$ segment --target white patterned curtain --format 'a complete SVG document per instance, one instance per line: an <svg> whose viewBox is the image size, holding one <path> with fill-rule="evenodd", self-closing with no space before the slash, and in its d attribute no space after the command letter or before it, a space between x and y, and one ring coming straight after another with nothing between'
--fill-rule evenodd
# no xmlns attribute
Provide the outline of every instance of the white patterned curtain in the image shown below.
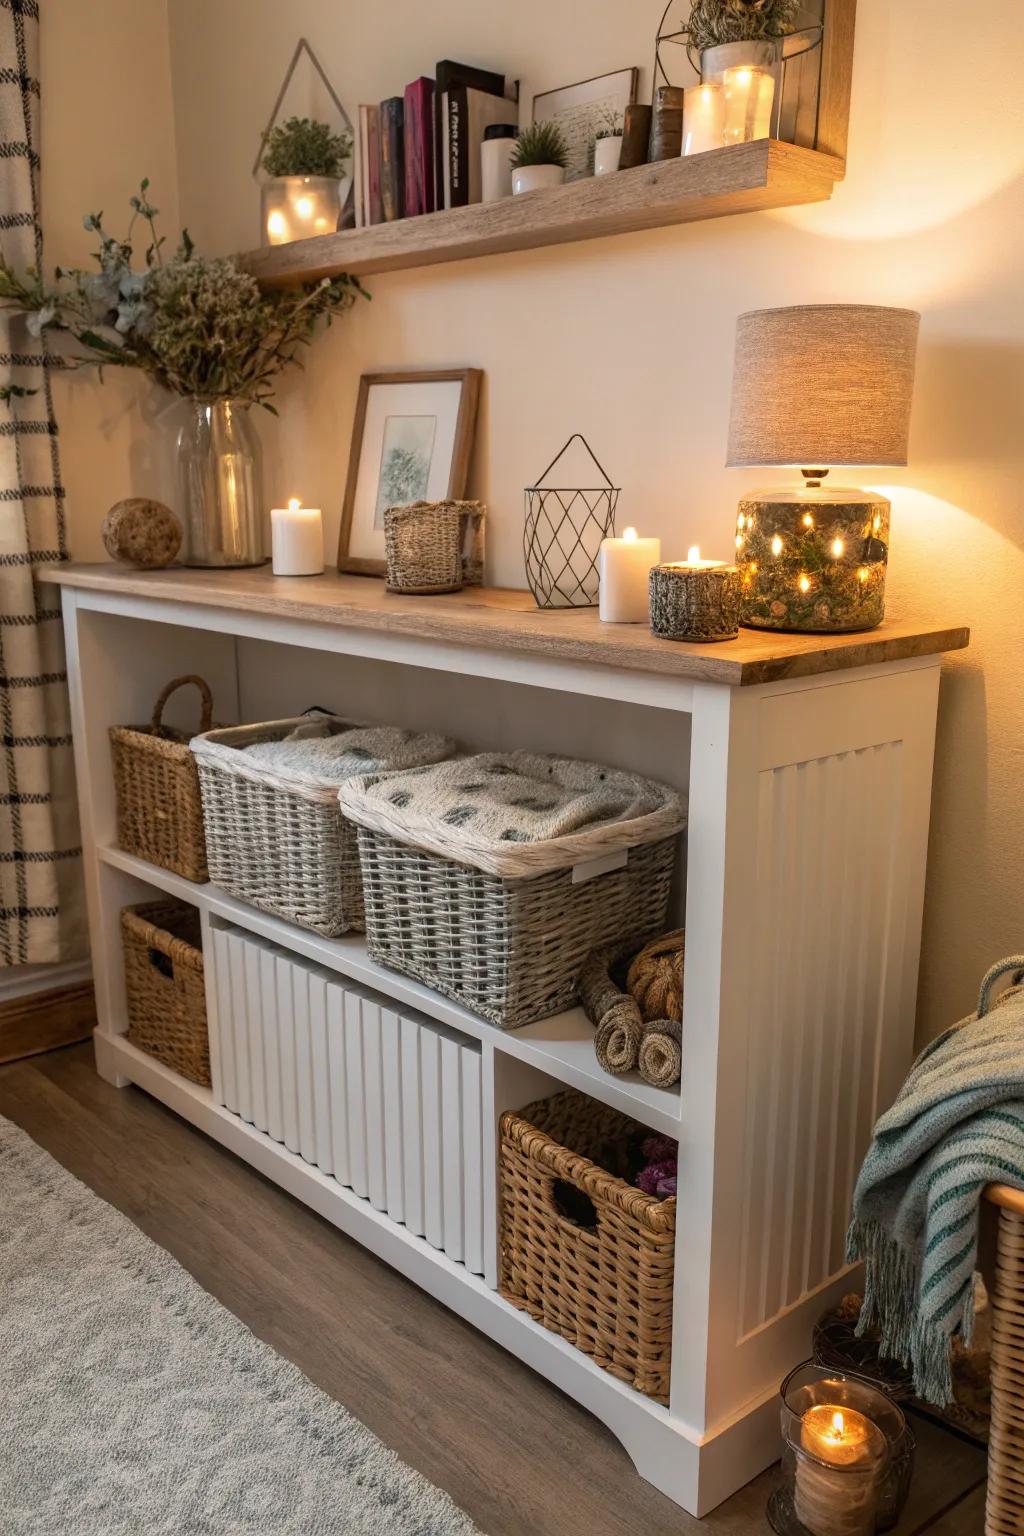
<svg viewBox="0 0 1024 1536"><path fill-rule="evenodd" d="M66 679L58 599L54 589L36 585L35 568L67 558L57 436L49 383L50 359L19 318L0 317L0 485L0 899L0 966L52 963L78 958L86 948ZM39 9L37 0L0 0L0 242L11 266L43 268L39 199L39 105L38 53Z"/></svg>

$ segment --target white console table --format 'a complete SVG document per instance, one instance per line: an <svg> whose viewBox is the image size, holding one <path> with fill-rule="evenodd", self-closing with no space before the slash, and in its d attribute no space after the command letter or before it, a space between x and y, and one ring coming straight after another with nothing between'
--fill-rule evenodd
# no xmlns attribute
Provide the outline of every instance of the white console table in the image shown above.
<svg viewBox="0 0 1024 1536"><path fill-rule="evenodd" d="M107 1081L138 1086L202 1129L532 1366L604 1421L625 1446L640 1474L693 1514L704 1514L778 1456L777 1383L809 1350L812 1321L850 1285L843 1245L852 1185L877 1111L891 1100L911 1059L940 657L967 644L967 631L888 625L865 635L830 637L744 633L735 643L701 646L658 641L639 626L601 626L594 611L539 613L527 594L486 590L428 599L386 595L382 582L358 577L276 579L268 572L131 571L120 567L68 565L43 574L62 588L98 1013L96 1065ZM318 703L353 717L447 730L470 748L526 746L603 759L673 783L688 797L689 822L674 914L686 927L682 1089L664 1090L602 1073L594 1057L591 1028L579 1010L504 1034L422 986L376 966L359 937L325 940L118 851L107 727L148 720L157 691L172 676L190 671L209 679L220 722L279 718ZM477 1276L127 1042L119 909L167 891L199 908L205 935L222 918L482 1042L485 1276ZM498 1296L495 1134L499 1114L569 1084L680 1140L680 1161L671 1404L664 1408L631 1390Z"/></svg>

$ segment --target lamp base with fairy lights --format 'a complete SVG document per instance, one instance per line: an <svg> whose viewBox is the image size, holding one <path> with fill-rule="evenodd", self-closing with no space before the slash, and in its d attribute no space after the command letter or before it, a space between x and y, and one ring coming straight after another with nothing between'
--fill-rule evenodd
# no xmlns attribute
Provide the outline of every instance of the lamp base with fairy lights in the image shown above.
<svg viewBox="0 0 1024 1536"><path fill-rule="evenodd" d="M834 633L872 629L883 620L889 538L890 502L884 497L858 489L824 486L825 470L804 470L805 485L797 490L756 493L739 501L735 557L742 578L743 626L791 632Z"/></svg>

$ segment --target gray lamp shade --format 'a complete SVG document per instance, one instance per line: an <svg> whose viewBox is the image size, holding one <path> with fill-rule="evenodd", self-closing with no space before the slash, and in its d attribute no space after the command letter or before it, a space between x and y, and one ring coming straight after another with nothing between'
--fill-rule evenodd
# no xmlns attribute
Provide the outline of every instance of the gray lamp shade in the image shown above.
<svg viewBox="0 0 1024 1536"><path fill-rule="evenodd" d="M738 318L727 464L731 466L881 466L906 464L909 426L920 315L914 311L880 306L814 305L747 312Z"/></svg>

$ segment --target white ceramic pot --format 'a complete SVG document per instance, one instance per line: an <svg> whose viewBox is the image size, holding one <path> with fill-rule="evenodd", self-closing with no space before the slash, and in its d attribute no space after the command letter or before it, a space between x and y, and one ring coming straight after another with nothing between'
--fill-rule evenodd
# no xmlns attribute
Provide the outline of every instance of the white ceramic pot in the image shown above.
<svg viewBox="0 0 1024 1536"><path fill-rule="evenodd" d="M622 134L598 139L594 147L594 174L598 176L615 173L619 170L623 139Z"/></svg>
<svg viewBox="0 0 1024 1536"><path fill-rule="evenodd" d="M541 189L559 186L564 183L565 171L563 167L547 164L549 165L531 165L513 168L512 173L513 193L517 195Z"/></svg>

